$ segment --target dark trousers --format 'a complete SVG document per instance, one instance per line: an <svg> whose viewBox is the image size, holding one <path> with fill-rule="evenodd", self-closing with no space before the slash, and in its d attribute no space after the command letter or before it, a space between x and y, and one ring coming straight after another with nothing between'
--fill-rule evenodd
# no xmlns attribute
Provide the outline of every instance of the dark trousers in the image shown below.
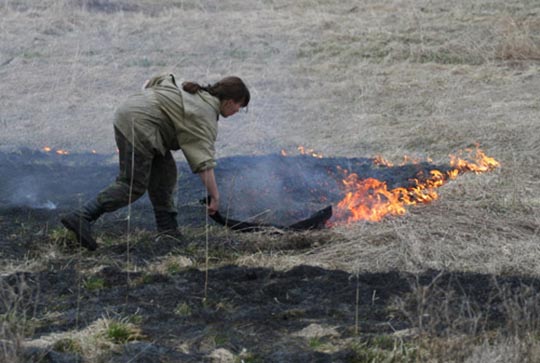
<svg viewBox="0 0 540 363"><path fill-rule="evenodd" d="M177 170L175 161L170 151L163 155L157 151L151 157L137 151L125 137L115 128L115 138L119 153L119 174L115 181L98 194L97 199L105 212L110 212L126 206L140 198L147 190L153 207L157 211L176 213L177 209L175 203L177 180Z"/></svg>

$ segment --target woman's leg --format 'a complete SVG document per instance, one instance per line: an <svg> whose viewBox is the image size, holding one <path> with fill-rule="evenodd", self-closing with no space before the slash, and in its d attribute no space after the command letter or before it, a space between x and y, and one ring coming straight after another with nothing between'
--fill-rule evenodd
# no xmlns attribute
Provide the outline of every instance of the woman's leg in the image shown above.
<svg viewBox="0 0 540 363"><path fill-rule="evenodd" d="M169 150L164 156L156 155L153 160L148 187L149 198L151 200L155 215L157 228L159 232L172 231L176 230L178 226L176 218L177 212L176 200L177 182L177 169L175 160Z"/></svg>
<svg viewBox="0 0 540 363"><path fill-rule="evenodd" d="M91 222L96 221L104 212L111 212L125 206L139 199L145 192L148 186L150 175L152 168L152 158L144 155L138 152L133 147L119 131L115 129L115 135L117 146L119 150L119 174L116 181L101 191L96 198L87 201L84 205L72 212L63 216L61 219L62 224L68 229L74 232L80 244L90 250L96 250L97 244L91 233Z"/></svg>
<svg viewBox="0 0 540 363"><path fill-rule="evenodd" d="M141 153L137 151L121 133L115 129L115 134L116 142L119 152L119 174L115 181L98 194L97 200L103 208L105 212L111 212L128 205L143 196L148 187L152 168L153 158Z"/></svg>

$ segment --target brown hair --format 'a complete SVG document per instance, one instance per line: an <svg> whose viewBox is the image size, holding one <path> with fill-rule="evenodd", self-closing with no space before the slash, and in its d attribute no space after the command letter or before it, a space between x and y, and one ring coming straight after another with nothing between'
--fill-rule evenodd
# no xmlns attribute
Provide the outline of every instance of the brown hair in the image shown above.
<svg viewBox="0 0 540 363"><path fill-rule="evenodd" d="M231 99L236 102L242 102L242 107L246 107L249 103L250 99L250 93L247 87L239 77L234 76L230 76L224 78L213 85L201 86L200 84L193 82L184 82L182 85L182 89L187 92L193 94L197 93L199 91L205 91L216 97L221 101Z"/></svg>

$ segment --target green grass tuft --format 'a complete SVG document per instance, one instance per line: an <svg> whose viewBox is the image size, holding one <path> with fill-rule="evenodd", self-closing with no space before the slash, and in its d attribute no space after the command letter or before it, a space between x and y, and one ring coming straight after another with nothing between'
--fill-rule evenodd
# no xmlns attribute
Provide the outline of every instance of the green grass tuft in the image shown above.
<svg viewBox="0 0 540 363"><path fill-rule="evenodd" d="M140 340L143 338L141 331L138 327L132 324L122 321L118 321L115 320L108 322L105 332L105 337L110 341L116 344L124 344L131 341Z"/></svg>
<svg viewBox="0 0 540 363"><path fill-rule="evenodd" d="M105 286L105 281L103 278L97 277L93 276L95 277L90 277L85 280L83 284L83 285L86 290L93 291L100 290L104 288Z"/></svg>

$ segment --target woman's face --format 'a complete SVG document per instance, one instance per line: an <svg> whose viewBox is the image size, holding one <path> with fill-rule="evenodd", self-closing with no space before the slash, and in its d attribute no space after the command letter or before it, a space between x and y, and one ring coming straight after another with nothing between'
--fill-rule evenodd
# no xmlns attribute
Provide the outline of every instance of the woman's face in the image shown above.
<svg viewBox="0 0 540 363"><path fill-rule="evenodd" d="M230 100L223 100L220 105L220 112L221 116L225 117L225 118L233 115L239 111L242 107L243 102L235 102L234 100L228 99Z"/></svg>

